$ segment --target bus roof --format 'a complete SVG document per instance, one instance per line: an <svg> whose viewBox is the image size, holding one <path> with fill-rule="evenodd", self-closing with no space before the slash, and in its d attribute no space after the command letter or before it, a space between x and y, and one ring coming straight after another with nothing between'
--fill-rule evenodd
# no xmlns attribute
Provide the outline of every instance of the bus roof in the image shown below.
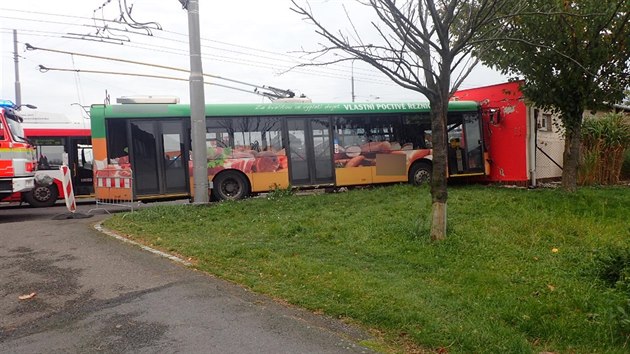
<svg viewBox="0 0 630 354"><path fill-rule="evenodd" d="M363 103L354 102L352 103L271 103L249 104L206 104L206 117L245 116L315 115L381 114L396 113L407 113L430 112L429 102L383 103L379 102ZM105 129L104 118L148 118L171 117L185 117L190 116L190 104L132 104L104 105L100 104L91 106L92 135L96 137L104 137ZM451 101L449 105L449 112L477 111L480 107L476 101Z"/></svg>

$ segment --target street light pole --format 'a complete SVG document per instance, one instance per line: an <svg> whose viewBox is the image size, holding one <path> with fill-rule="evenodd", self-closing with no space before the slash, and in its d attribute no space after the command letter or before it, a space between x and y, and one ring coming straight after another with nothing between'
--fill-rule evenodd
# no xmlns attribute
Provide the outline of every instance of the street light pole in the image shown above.
<svg viewBox="0 0 630 354"><path fill-rule="evenodd" d="M191 130L194 190L193 202L196 204L207 204L209 200L208 193L207 157L206 138L205 107L204 85L201 55L200 36L199 5L197 0L179 0L188 12L189 40L190 54L190 77L189 81L190 93Z"/></svg>
<svg viewBox="0 0 630 354"><path fill-rule="evenodd" d="M355 92L354 73L354 64L355 60L354 58L351 62L351 94L352 102L355 102Z"/></svg>
<svg viewBox="0 0 630 354"><path fill-rule="evenodd" d="M18 49L17 30L13 29L14 47L14 53L15 87L15 94L16 106L21 106L21 86L19 76L19 62Z"/></svg>

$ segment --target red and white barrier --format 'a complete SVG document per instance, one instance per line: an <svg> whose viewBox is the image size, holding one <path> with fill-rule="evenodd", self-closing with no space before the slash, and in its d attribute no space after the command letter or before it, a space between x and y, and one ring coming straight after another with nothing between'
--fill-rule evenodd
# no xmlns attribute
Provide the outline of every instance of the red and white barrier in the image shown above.
<svg viewBox="0 0 630 354"><path fill-rule="evenodd" d="M131 189L131 178L127 177L101 177L97 176L97 187L114 188L120 188Z"/></svg>
<svg viewBox="0 0 630 354"><path fill-rule="evenodd" d="M95 171L95 196L97 208L91 210L102 209L108 212L107 207L114 206L128 208L133 212L133 181L131 169L109 168L98 170Z"/></svg>
<svg viewBox="0 0 630 354"><path fill-rule="evenodd" d="M61 165L60 170L62 175L62 179L61 177L63 191L65 195L65 202L68 209L71 213L76 213L76 203L72 183L70 171L69 167L65 165Z"/></svg>

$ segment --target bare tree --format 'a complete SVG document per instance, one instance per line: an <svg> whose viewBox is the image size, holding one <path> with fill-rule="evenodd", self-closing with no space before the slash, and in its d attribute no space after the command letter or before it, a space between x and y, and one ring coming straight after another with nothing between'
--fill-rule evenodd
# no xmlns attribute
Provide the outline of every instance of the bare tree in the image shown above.
<svg viewBox="0 0 630 354"><path fill-rule="evenodd" d="M499 37L504 21L500 21L496 16L517 13L518 2L498 0L355 0L358 4L372 8L377 18L371 22L372 33L359 33L351 13L343 6L346 16L351 27L350 31L332 30L316 17L308 1L298 4L297 0L292 0L292 10L301 15L315 26L316 32L329 42L307 53L321 60L322 65L357 59L364 61L383 73L398 85L423 94L430 101L433 143L433 168L431 185L432 205L431 240L439 240L446 237L447 204L447 119L448 101L479 61L472 56L473 52L483 50L483 44L492 45L490 39ZM482 27L484 39L478 36ZM375 40L365 41L366 35Z"/></svg>

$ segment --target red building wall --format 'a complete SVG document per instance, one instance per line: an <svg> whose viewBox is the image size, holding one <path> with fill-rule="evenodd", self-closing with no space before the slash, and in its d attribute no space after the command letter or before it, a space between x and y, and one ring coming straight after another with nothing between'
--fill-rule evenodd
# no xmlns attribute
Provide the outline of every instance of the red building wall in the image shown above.
<svg viewBox="0 0 630 354"><path fill-rule="evenodd" d="M470 89L460 90L455 93L453 99L460 100L472 100L480 102L483 109L495 108L500 110L500 122L491 124L489 115L484 114L483 123L486 146L490 161L490 174L482 179L489 182L513 183L524 184L528 181L527 154L527 116L527 109L520 87L523 81L518 81Z"/></svg>

